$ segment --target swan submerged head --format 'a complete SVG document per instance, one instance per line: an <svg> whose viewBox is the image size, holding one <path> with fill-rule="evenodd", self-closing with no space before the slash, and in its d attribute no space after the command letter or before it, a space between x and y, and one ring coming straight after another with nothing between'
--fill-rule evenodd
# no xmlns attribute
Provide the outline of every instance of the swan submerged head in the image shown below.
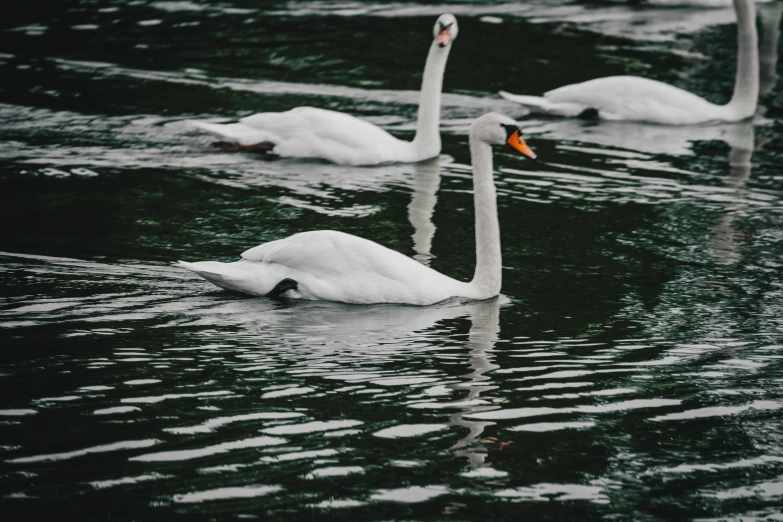
<svg viewBox="0 0 783 522"><path fill-rule="evenodd" d="M517 152L531 159L536 159L536 155L526 143L522 136L518 123L510 117L497 113L488 113L475 120L470 129L470 134L471 138L480 140L490 145L506 145Z"/></svg>
<svg viewBox="0 0 783 522"><path fill-rule="evenodd" d="M439 47L448 47L458 35L458 26L456 18L451 14L447 13L441 15L437 20L433 28L433 36Z"/></svg>

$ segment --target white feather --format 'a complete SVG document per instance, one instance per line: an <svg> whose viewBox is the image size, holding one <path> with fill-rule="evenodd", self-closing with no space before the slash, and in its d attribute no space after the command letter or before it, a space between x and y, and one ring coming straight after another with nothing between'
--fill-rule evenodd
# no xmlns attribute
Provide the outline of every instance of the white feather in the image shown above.
<svg viewBox="0 0 783 522"><path fill-rule="evenodd" d="M235 143L244 146L249 146L263 142L277 143L278 137L270 132L266 132L241 123L225 124L220 124L196 121L189 121L190 125L196 128L207 132L224 141Z"/></svg>

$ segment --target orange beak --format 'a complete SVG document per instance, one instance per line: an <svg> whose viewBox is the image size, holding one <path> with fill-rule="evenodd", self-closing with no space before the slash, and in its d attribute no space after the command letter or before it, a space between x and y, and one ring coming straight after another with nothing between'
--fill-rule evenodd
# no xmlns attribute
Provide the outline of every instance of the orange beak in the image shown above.
<svg viewBox="0 0 783 522"><path fill-rule="evenodd" d="M440 47L444 47L448 45L451 39L451 34L450 27L442 28L438 33L437 39L437 43Z"/></svg>
<svg viewBox="0 0 783 522"><path fill-rule="evenodd" d="M517 130L507 139L507 143L511 148L533 160L537 158L536 154L531 149L522 138L519 131Z"/></svg>

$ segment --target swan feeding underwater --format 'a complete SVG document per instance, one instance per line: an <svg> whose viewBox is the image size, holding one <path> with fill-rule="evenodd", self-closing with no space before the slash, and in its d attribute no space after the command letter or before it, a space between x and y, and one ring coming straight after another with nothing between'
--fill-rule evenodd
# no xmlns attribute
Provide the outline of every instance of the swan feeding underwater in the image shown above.
<svg viewBox="0 0 783 522"><path fill-rule="evenodd" d="M615 76L595 79L561 87L545 93L543 97L512 94L501 90L500 95L506 99L521 104L533 112L566 117L595 117L606 120L627 120L672 125L685 125L712 122L734 122L751 118L755 112L759 89L759 62L754 0L732 0L737 16L738 36L737 65L734 90L731 100L726 105L716 105L693 93L655 80L632 76Z"/></svg>
<svg viewBox="0 0 783 522"><path fill-rule="evenodd" d="M442 14L433 26L433 41L425 64L420 94L416 134L412 142L398 139L379 127L345 113L312 107L298 107L286 112L269 112L255 114L242 119L238 123L222 124L193 121L192 125L221 139L217 146L226 150L268 152L280 157L293 158L324 159L337 164L354 165L373 165L390 162L417 162L438 156L442 150L439 130L443 76L451 46L458 33L458 23L452 14Z"/></svg>
<svg viewBox="0 0 783 522"><path fill-rule="evenodd" d="M517 123L509 117L495 113L487 113L471 124L469 139L473 173L476 245L476 266L472 282L461 282L442 274L409 257L366 239L337 231L327 230L305 232L257 246L244 252L240 261L228 263L210 261L192 262L178 261L180 265L222 288L252 295L335 301L358 304L385 303L428 305L453 297L482 300L497 296L501 290L502 272L500 236L492 160L492 145L506 144L516 151L532 159L537 157L523 139Z"/></svg>

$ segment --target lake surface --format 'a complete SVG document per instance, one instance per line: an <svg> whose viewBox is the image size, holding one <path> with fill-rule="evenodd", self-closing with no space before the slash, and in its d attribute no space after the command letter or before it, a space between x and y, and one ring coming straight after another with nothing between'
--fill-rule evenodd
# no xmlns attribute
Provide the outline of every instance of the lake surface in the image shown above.
<svg viewBox="0 0 783 522"><path fill-rule="evenodd" d="M0 20L0 273L0 507L9 520L64 518L112 520L236 519L287 520L562 520L763 519L780 516L783 494L783 92L776 80L781 3L761 6L763 96L754 123L687 128L537 119L496 95L497 89L532 94L601 75L638 74L670 82L721 103L728 100L734 83L735 33L731 8L706 10L544 0L530 3L462 1L449 6L461 25L444 78L443 154L424 164L356 168L210 152L210 139L189 129L187 119L231 120L254 113L310 105L351 112L408 139L413 134L421 73L435 19L445 7L407 2L301 2L65 1L52 11L21 3ZM519 119L538 163L497 149L495 166L504 260L503 296L486 302L448 302L426 308L273 301L230 294L169 263L178 259L231 261L250 246L306 230L332 228L371 238L465 281L474 270L473 211L467 131L472 119L492 109Z"/></svg>

